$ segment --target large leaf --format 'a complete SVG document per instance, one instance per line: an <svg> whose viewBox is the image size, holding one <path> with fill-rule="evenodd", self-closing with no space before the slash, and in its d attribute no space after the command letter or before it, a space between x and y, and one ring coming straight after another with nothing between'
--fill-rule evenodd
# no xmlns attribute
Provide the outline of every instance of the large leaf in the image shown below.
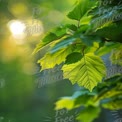
<svg viewBox="0 0 122 122"><path fill-rule="evenodd" d="M69 48L64 48L60 50L55 53L52 54L48 53L41 59L37 62L40 63L40 64L42 67L41 71L42 70L52 68L57 64L60 64L66 60L67 55L69 55L72 51L72 47L67 47Z"/></svg>
<svg viewBox="0 0 122 122"><path fill-rule="evenodd" d="M74 9L70 12L69 13L67 16L71 19L78 20L78 21L89 11L91 7L95 6L96 1L94 0L78 0L76 4Z"/></svg>
<svg viewBox="0 0 122 122"><path fill-rule="evenodd" d="M100 57L96 56L92 53L86 53L88 54L84 54L83 58L81 60L76 63L71 64L67 65L64 65L62 69L64 73L64 78L68 78L72 83L73 84L77 83L80 85L78 86L83 86L91 91L92 91L92 89L96 86L97 86L98 83L102 81L102 79L105 75L105 71L106 71L104 64Z"/></svg>

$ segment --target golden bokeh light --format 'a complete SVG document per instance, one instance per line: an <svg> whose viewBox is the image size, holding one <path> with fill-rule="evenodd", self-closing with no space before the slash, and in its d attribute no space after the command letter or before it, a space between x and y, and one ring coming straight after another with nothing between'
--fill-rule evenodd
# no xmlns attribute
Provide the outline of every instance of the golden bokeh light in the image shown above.
<svg viewBox="0 0 122 122"><path fill-rule="evenodd" d="M26 28L26 25L22 22L18 20L13 20L9 22L8 25L9 28L11 32L13 37L16 39L23 39L27 36L26 35L24 32Z"/></svg>

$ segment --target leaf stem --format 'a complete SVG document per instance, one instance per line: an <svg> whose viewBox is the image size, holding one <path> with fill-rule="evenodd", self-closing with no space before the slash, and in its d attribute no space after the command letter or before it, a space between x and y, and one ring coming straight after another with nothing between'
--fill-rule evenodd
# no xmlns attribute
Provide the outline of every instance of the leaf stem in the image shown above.
<svg viewBox="0 0 122 122"><path fill-rule="evenodd" d="M80 21L79 19L77 27L79 28L80 26Z"/></svg>

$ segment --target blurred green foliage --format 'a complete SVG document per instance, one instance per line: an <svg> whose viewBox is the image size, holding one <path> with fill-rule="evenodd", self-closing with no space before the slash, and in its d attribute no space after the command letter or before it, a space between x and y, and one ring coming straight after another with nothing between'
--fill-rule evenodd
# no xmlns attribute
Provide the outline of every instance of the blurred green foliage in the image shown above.
<svg viewBox="0 0 122 122"><path fill-rule="evenodd" d="M69 94L73 91L69 89L68 83L65 83L65 87L68 87L63 91L56 92L60 86L64 86L62 81L62 83L50 84L50 86L46 86L39 89L36 83L37 78L35 74L37 70L38 65L37 67L35 59L39 56L32 56L32 52L35 46L38 42L44 33L45 32L55 26L60 25L62 21L67 21L67 19L64 19L68 9L72 6L73 1L67 0L63 1L51 0L0 0L0 122L32 122L36 121L37 122L41 122L45 120L47 116L52 116L52 119L55 115L53 109L54 105L54 101L59 97L66 94L65 93ZM31 28L31 31L30 35L26 35L30 32L23 32L26 33L25 38L15 38L16 36L11 32L9 23L14 21L12 20L22 21L29 30ZM35 23L35 20L42 24L38 25L43 27L44 32L37 34L37 28L32 28L33 24L33 20ZM15 32L21 29L18 25ZM59 89L65 89L64 88Z"/></svg>

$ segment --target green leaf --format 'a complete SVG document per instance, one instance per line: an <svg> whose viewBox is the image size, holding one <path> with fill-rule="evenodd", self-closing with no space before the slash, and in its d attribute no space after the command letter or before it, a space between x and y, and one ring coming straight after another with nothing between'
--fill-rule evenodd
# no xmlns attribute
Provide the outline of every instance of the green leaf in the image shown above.
<svg viewBox="0 0 122 122"><path fill-rule="evenodd" d="M112 53L111 57L110 57L112 64L114 64L122 66L122 44L120 44L119 47L113 50Z"/></svg>
<svg viewBox="0 0 122 122"><path fill-rule="evenodd" d="M117 21L121 20L121 15L120 11L122 10L122 7L118 5L119 6L114 5L114 7L111 3L111 5L109 4L105 5L104 7L104 5L100 7L100 6L93 10L92 13L94 15L94 19L93 17L91 23L93 25L92 29L94 30L99 28L103 28L105 26L110 23L110 24Z"/></svg>
<svg viewBox="0 0 122 122"><path fill-rule="evenodd" d="M121 42L122 27L122 22L119 22L115 23L109 24L97 30L94 34L99 36L103 38L105 38L111 40L115 42Z"/></svg>
<svg viewBox="0 0 122 122"><path fill-rule="evenodd" d="M95 102L97 100L98 101L107 99L115 97L122 95L122 84L120 83L118 84L114 84L112 85L111 83L111 87L109 83L109 88L108 85L105 89L104 87L102 88L100 94L99 92L98 97L96 94ZM111 82L112 82L112 81L111 80ZM116 82L117 82L117 81L116 80Z"/></svg>
<svg viewBox="0 0 122 122"><path fill-rule="evenodd" d="M99 38L95 36L85 36L82 34L77 33L72 36L68 37L67 37L63 39L62 39L53 46L50 51L51 53L55 53L57 51L70 45L76 42L77 45L77 42L87 46L94 46L95 41L96 42L99 43L101 41L100 38Z"/></svg>
<svg viewBox="0 0 122 122"><path fill-rule="evenodd" d="M104 104L102 106L107 109L114 110L122 109L122 98L118 99L112 100L111 101Z"/></svg>
<svg viewBox="0 0 122 122"><path fill-rule="evenodd" d="M81 34L80 37L82 42L87 46L94 46L92 45L96 42L100 43L101 41L99 37L95 36L92 35L92 36L87 35L87 36Z"/></svg>
<svg viewBox="0 0 122 122"><path fill-rule="evenodd" d="M73 52L75 53L72 53L66 57L65 65L66 64L71 64L76 62L80 60L82 57L81 53L77 52Z"/></svg>
<svg viewBox="0 0 122 122"><path fill-rule="evenodd" d="M91 8L94 6L95 6L96 1L94 0L95 1L91 0L78 0L76 4L74 9L70 12L69 13L67 16L71 19L78 20L79 21L90 9Z"/></svg>
<svg viewBox="0 0 122 122"><path fill-rule="evenodd" d="M70 36L72 37L68 37L63 39L58 42L51 48L50 53L54 53L63 48L67 48L66 47L71 45L72 43L73 45L74 40L75 42L77 38L74 36Z"/></svg>
<svg viewBox="0 0 122 122"><path fill-rule="evenodd" d="M73 84L78 83L79 86L83 86L91 91L92 91L92 89L96 86L97 86L98 83L102 81L102 80L105 75L106 69L103 62L100 57L96 56L92 53L86 53L88 54L84 54L83 58L79 61L75 63L67 65L64 65L62 68L62 69L64 73L64 78L68 78L72 83Z"/></svg>
<svg viewBox="0 0 122 122"><path fill-rule="evenodd" d="M74 99L72 99L69 97L63 97L62 99L56 102L56 106L55 109L57 110L65 108L69 110L72 110L70 109L74 108Z"/></svg>
<svg viewBox="0 0 122 122"><path fill-rule="evenodd" d="M86 53L94 53L99 47L99 43L98 42L94 42L93 45L94 46L90 46L88 47L83 51Z"/></svg>
<svg viewBox="0 0 122 122"><path fill-rule="evenodd" d="M72 54L72 47L67 47L69 48L65 48L60 50L55 53L52 54L48 53L41 59L37 62L40 63L40 64L42 67L41 71L42 70L52 68L57 64L60 64L66 60L67 54L68 56L71 52Z"/></svg>
<svg viewBox="0 0 122 122"><path fill-rule="evenodd" d="M54 109L58 110L56 109L61 109L65 108L70 110L74 108L76 108L82 105L85 105L86 101L87 103L88 101L91 97L91 95L88 95L89 91L87 90L88 91L84 90L86 91L78 91L74 93L71 97L64 97L57 101L56 104L56 108Z"/></svg>
<svg viewBox="0 0 122 122"><path fill-rule="evenodd" d="M89 27L89 25L85 24L81 24L78 29L77 32L79 32L81 35L81 33L85 33L86 31Z"/></svg>
<svg viewBox="0 0 122 122"><path fill-rule="evenodd" d="M120 45L120 43L109 42L105 42L104 46L103 46L96 51L96 55L102 56L108 53L109 53L114 49L118 48Z"/></svg>
<svg viewBox="0 0 122 122"><path fill-rule="evenodd" d="M80 96L75 100L74 105L74 107L86 106L84 107L91 105L91 104L95 106L93 102L92 101L93 95L85 94Z"/></svg>
<svg viewBox="0 0 122 122"><path fill-rule="evenodd" d="M94 107L90 106L86 108L82 111L80 113L77 118L77 120L84 122L93 122L93 120L97 118L99 115L101 111L102 110L98 107Z"/></svg>
<svg viewBox="0 0 122 122"><path fill-rule="evenodd" d="M52 42L57 40L61 38L69 33L68 31L72 31L70 32L77 30L77 27L75 25L71 25L70 24L66 25L54 28L52 31L48 32L45 36L37 46L33 53L36 53L45 46L51 43Z"/></svg>
<svg viewBox="0 0 122 122"><path fill-rule="evenodd" d="M92 18L91 14L90 16L87 16L87 14L85 15L81 18L80 23L82 25L88 25L90 22Z"/></svg>
<svg viewBox="0 0 122 122"><path fill-rule="evenodd" d="M89 91L85 92L87 91L81 92L77 92L79 91L75 92L71 97L63 97L55 103L56 105L55 110L56 108L56 110L65 108L70 110L70 109L74 108L74 105L75 99L81 95L82 95L88 92Z"/></svg>

